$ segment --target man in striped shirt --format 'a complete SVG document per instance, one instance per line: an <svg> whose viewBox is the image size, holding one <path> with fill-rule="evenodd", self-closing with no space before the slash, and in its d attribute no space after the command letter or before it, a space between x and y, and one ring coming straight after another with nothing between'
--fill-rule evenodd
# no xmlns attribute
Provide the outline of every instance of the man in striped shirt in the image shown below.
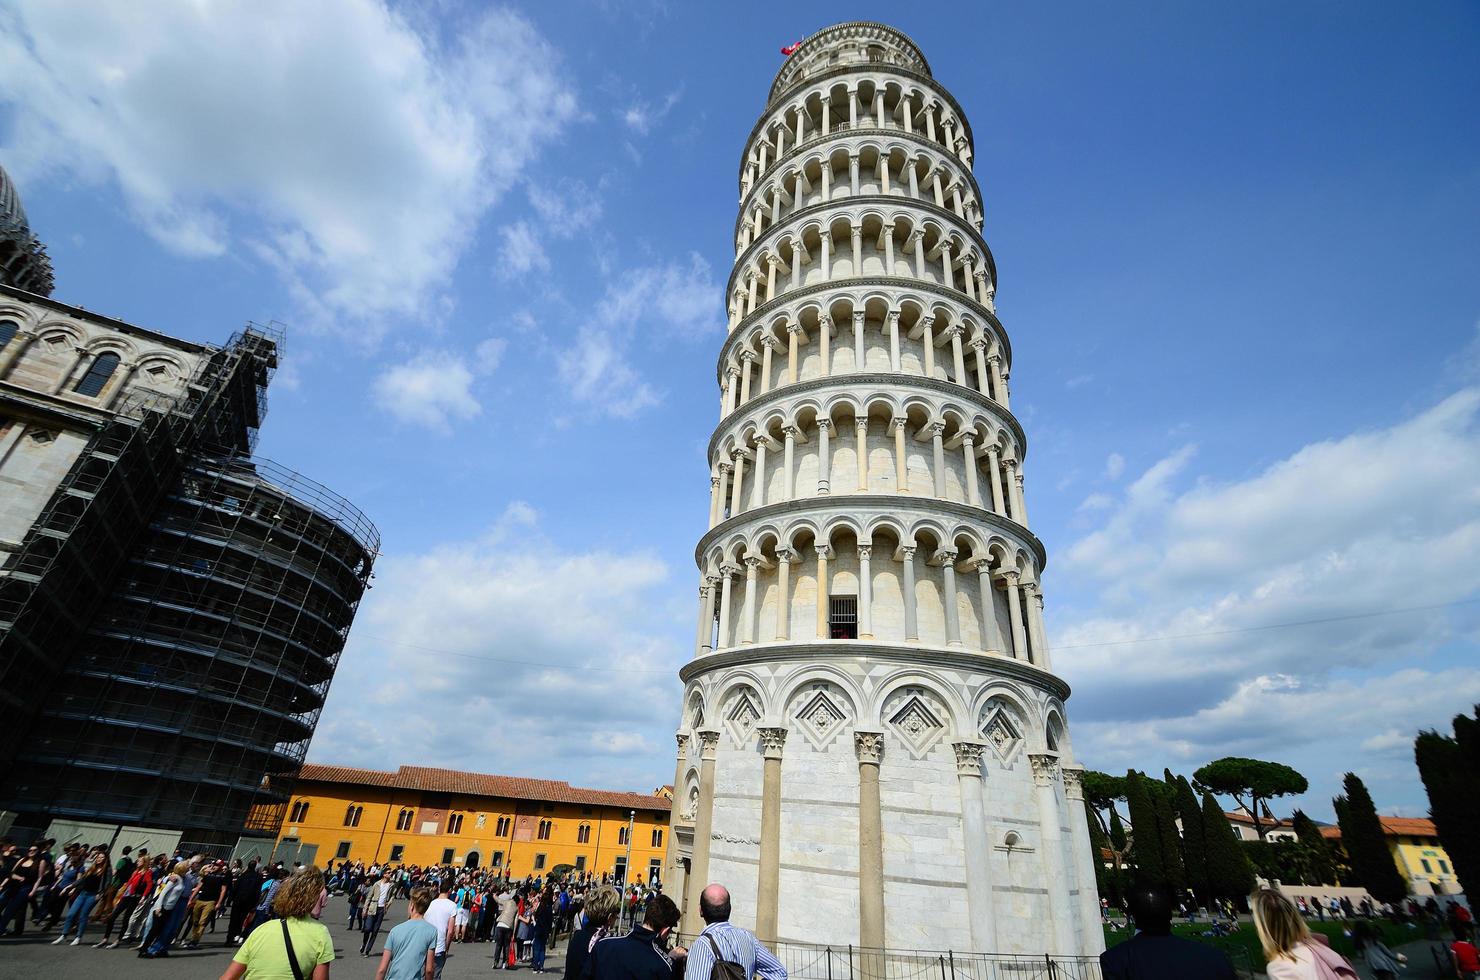
<svg viewBox="0 0 1480 980"><path fill-rule="evenodd" d="M713 967L717 959L743 967L747 980L788 980L787 971L777 958L750 932L730 923L731 905L729 890L718 884L710 884L702 892L700 898L700 913L706 925L699 937L688 949L684 980L710 980Z"/></svg>

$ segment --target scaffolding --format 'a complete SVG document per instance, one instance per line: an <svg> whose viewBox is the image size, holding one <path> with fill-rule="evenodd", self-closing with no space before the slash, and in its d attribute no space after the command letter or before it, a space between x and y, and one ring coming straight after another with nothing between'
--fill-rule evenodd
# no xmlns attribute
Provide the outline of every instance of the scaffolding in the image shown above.
<svg viewBox="0 0 1480 980"><path fill-rule="evenodd" d="M252 324L210 355L177 400L143 392L128 399L91 440L0 577L0 698L17 723L0 805L36 820L67 817L180 828L197 844L216 850L234 840L249 818L274 827L314 727L379 544L375 528L354 505L286 468L250 456L266 411L265 394L281 343L281 332Z"/></svg>

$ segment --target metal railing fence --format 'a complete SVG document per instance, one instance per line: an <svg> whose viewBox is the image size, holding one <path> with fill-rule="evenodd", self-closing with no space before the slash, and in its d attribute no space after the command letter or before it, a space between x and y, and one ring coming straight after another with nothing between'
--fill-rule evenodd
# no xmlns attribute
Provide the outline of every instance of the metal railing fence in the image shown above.
<svg viewBox="0 0 1480 980"><path fill-rule="evenodd" d="M1069 956L1053 954L1021 954L885 949L786 942L767 944L788 971L789 980L1102 980L1098 956Z"/></svg>

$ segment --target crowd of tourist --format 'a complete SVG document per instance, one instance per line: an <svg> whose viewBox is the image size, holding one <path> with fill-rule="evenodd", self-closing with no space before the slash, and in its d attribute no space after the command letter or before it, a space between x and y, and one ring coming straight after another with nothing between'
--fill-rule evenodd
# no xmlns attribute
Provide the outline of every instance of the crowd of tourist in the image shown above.
<svg viewBox="0 0 1480 980"><path fill-rule="evenodd" d="M610 929L639 923L662 887L637 880L619 889L608 875L572 872L560 878L533 876L518 881L497 870L470 871L449 866L364 865L360 862L331 862L324 868L213 858L203 854L159 853L124 846L115 862L108 846L41 840L24 847L0 837L0 937L21 937L29 926L44 933L59 928L51 943L81 946L93 926L102 933L94 949L131 948L141 958L169 957L171 950L195 949L214 936L222 945L243 947L236 956L240 964L291 947L300 957L333 959L334 946L320 920L332 895L344 897L348 928L361 932L360 955L373 958L382 929L391 929L399 903L407 901L416 918L437 928L436 974L450 944L493 943L495 964L503 970L526 964L536 973L546 972L546 952L554 939L581 928L586 901L599 890L611 906Z"/></svg>

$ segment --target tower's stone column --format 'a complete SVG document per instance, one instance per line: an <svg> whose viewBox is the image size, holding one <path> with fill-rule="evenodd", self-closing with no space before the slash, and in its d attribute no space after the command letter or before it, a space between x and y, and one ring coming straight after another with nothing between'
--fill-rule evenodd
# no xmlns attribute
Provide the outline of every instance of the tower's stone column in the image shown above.
<svg viewBox="0 0 1480 980"><path fill-rule="evenodd" d="M758 880L756 933L763 941L774 942L776 938L778 913L782 792L781 787L781 765L787 730L780 727L763 727L758 730L764 753L760 846Z"/></svg>
<svg viewBox="0 0 1480 980"><path fill-rule="evenodd" d="M1074 868L1078 882L1078 903L1081 940L1085 953L1094 954L1104 950L1104 933L1101 923L1101 915L1095 887L1095 857L1090 838L1082 784L1083 766L1065 765L1061 767L1068 812Z"/></svg>
<svg viewBox="0 0 1480 980"><path fill-rule="evenodd" d="M1068 953L1078 949L1075 933L1074 910L1069 899L1068 870L1065 866L1060 814L1055 787L1057 781L1059 762L1055 753L1030 754L1038 813L1040 848L1045 886L1048 892L1048 907L1053 926L1054 952Z"/></svg>
<svg viewBox="0 0 1480 980"><path fill-rule="evenodd" d="M674 733L677 745L675 772L673 784L673 804L671 810L663 874L665 886L674 880L678 860L676 828L680 820L681 810L680 802L683 792L683 778L690 738L688 733L681 731Z"/></svg>
<svg viewBox="0 0 1480 980"><path fill-rule="evenodd" d="M985 818L981 761L985 744L972 738L954 742L962 808L962 836L965 852L965 871L968 899L971 937L974 951L992 952L997 949L995 925L993 885L990 868L990 841Z"/></svg>
<svg viewBox="0 0 1480 980"><path fill-rule="evenodd" d="M859 788L859 895L860 923L859 944L868 949L882 948L885 944L884 919L884 887L882 821L879 775L884 739L883 731L856 730L855 735L855 748L858 760Z"/></svg>
<svg viewBox="0 0 1480 980"><path fill-rule="evenodd" d="M697 732L701 747L701 760L698 809L695 816L693 853L690 870L689 896L684 913L683 931L694 935L703 928L699 915L699 896L709 882L709 861L713 819L716 752L720 733L711 729L702 729Z"/></svg>

